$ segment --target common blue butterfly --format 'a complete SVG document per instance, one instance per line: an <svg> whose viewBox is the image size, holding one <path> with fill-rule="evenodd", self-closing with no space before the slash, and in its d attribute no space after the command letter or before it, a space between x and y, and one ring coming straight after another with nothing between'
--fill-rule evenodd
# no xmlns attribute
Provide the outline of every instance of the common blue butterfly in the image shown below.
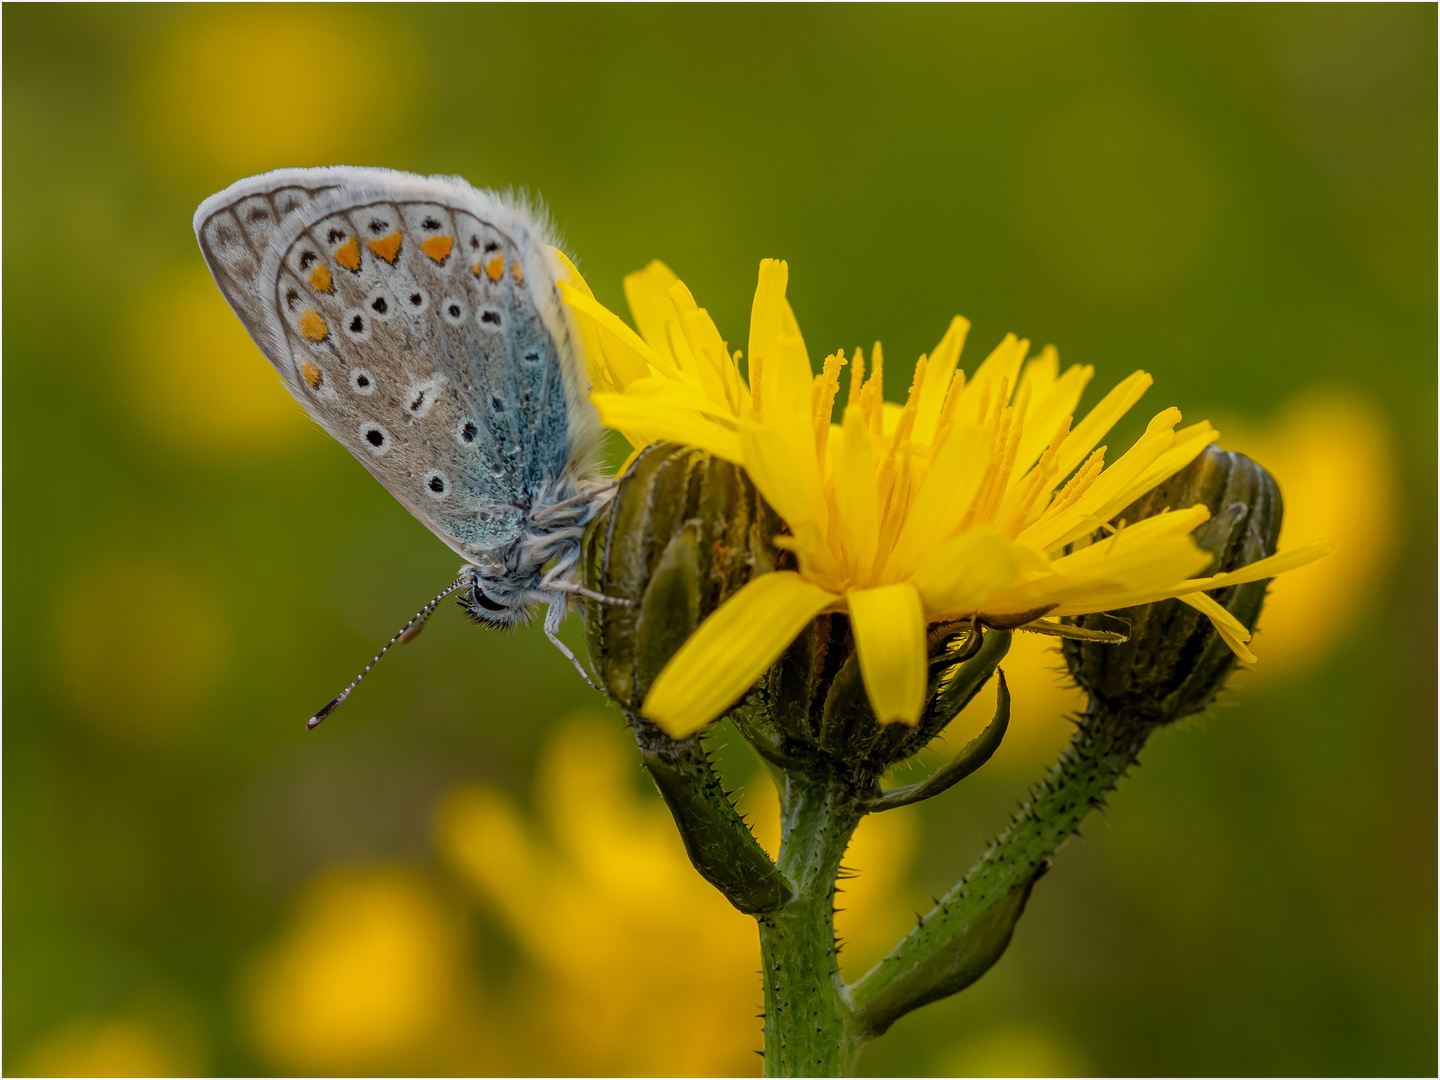
<svg viewBox="0 0 1440 1080"><path fill-rule="evenodd" d="M480 624L500 628L526 621L540 603L546 604L545 633L585 676L584 668L556 636L573 594L604 600L575 581L582 532L611 489L596 460L601 430L588 388L579 336L555 286L563 272L548 227L523 204L453 178L420 176L389 170L333 167L278 170L239 181L202 202L194 217L195 234L216 283L260 349L310 416L354 455L399 502L467 562L458 578L402 629L346 689L308 721L311 728L337 707L394 642L413 636L445 595L464 590L463 607Z"/></svg>

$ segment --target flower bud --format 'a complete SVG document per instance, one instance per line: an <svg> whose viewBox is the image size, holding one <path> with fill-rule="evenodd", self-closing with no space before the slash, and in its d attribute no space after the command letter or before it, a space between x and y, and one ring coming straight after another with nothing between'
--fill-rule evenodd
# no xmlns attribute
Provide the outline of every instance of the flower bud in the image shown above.
<svg viewBox="0 0 1440 1080"><path fill-rule="evenodd" d="M633 602L633 606L590 603L587 619L588 649L606 693L628 713L638 714L654 679L702 620L759 573L794 566L793 556L775 547L772 538L782 532L784 525L737 466L692 447L663 443L646 447L619 485L615 498L603 508L587 530L581 552L586 588Z"/></svg>
<svg viewBox="0 0 1440 1080"><path fill-rule="evenodd" d="M1074 619L1077 627L1114 631L1117 619L1129 625L1128 640L1120 644L1075 640L1064 640L1061 648L1071 675L1091 696L1092 706L1152 724L1168 723L1204 709L1212 702L1236 664L1236 656L1215 631L1205 615L1176 599ZM1273 478L1250 458L1211 445L1190 465L1122 511L1114 521L1133 523L1166 510L1205 504L1212 518L1191 535L1195 541L1215 558L1209 573L1230 571L1275 554L1283 513L1281 494ZM1263 604L1268 582L1263 580L1214 591L1209 595L1252 631Z"/></svg>

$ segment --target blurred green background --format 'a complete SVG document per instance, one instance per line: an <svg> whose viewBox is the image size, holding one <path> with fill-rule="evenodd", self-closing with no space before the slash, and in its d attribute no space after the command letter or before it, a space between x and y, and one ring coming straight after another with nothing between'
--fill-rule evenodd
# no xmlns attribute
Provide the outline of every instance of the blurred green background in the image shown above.
<svg viewBox="0 0 1440 1080"><path fill-rule="evenodd" d="M1172 402L1273 466L1291 503L1287 540L1333 539L1341 553L1278 588L1249 672L1208 719L1156 737L1140 769L1044 879L1005 959L970 991L907 1017L864 1055L869 1074L1433 1074L1436 1068L1436 10L1432 5L959 7L9 6L4 9L5 394L4 1061L5 1073L759 1073L754 928L694 878L620 728L537 631L488 635L447 608L317 733L301 725L454 570L455 559L294 407L208 281L189 227L198 201L244 175L285 165L374 164L541 192L598 297L623 312L622 275L660 257L683 277L735 347L742 346L759 258L789 259L792 301L814 355L884 340L893 396L956 312L974 320L967 369L1009 330L1098 368L1087 404L1137 366L1156 374L1144 416ZM970 863L1067 736L1060 710L1075 704L1035 649L1014 659L1017 721L1000 756L960 789L856 840L851 963L864 966ZM763 820L774 802L741 746L725 760Z"/></svg>

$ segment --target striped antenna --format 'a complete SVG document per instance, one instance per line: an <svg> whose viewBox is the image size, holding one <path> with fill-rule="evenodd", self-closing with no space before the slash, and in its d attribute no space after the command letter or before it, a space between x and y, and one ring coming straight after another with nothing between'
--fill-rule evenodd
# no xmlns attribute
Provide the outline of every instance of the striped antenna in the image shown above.
<svg viewBox="0 0 1440 1080"><path fill-rule="evenodd" d="M389 650L398 642L411 640L417 635L432 612L447 596L468 584L471 580L468 574L463 574L428 603L394 635L345 689L323 707L306 722L306 730L312 730L341 705L360 682Z"/></svg>

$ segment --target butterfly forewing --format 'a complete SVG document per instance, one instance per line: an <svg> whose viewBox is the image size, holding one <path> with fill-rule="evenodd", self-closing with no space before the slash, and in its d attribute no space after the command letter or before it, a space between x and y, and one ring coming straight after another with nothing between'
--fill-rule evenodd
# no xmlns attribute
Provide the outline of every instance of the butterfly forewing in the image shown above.
<svg viewBox="0 0 1440 1080"><path fill-rule="evenodd" d="M196 229L217 281L297 399L412 512L455 550L473 560L513 540L536 502L563 497L564 480L583 481L597 430L568 325L555 292L556 265L543 236L522 210L462 183L369 171L335 169L278 185L275 191L246 191L265 178L243 182L201 206Z"/></svg>

